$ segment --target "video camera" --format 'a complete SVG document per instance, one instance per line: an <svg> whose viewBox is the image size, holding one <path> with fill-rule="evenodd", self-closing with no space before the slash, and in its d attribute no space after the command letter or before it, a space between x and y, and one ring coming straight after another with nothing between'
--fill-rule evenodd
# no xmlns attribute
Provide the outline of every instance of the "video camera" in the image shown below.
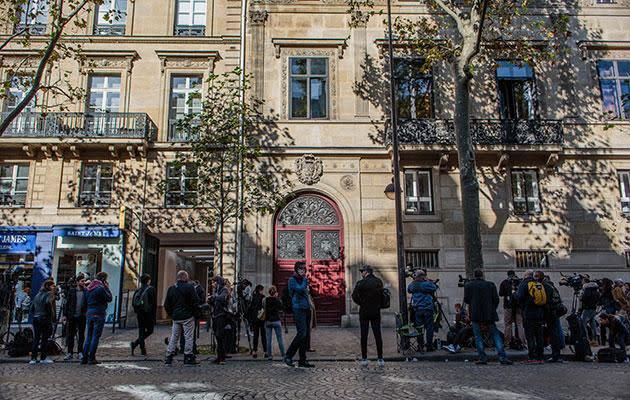
<svg viewBox="0 0 630 400"><path fill-rule="evenodd" d="M466 278L461 275L458 275L459 278L457 286L459 287L463 287L471 280L468 278Z"/></svg>
<svg viewBox="0 0 630 400"><path fill-rule="evenodd" d="M576 292L582 289L584 280L589 278L589 275L585 274L584 275L576 273L572 275L568 276L561 273L562 278L560 279L559 284L561 286L567 286L573 288Z"/></svg>

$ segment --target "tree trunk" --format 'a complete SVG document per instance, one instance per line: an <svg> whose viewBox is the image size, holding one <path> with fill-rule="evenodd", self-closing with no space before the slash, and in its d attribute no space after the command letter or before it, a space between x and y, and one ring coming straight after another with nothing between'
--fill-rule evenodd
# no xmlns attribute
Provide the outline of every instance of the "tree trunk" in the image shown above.
<svg viewBox="0 0 630 400"><path fill-rule="evenodd" d="M462 201L464 243L465 270L467 276L472 277L474 269L483 269L482 243L481 238L479 208L479 185L476 172L475 152L470 133L470 117L469 113L470 91L470 77L459 63L454 63L455 89L455 106L454 125L457 147L460 176L460 181Z"/></svg>

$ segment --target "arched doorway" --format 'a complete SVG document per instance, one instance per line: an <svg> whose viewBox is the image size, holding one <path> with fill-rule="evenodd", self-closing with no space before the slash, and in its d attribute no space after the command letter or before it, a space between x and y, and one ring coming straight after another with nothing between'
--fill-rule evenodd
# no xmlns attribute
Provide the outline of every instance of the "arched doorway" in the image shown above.
<svg viewBox="0 0 630 400"><path fill-rule="evenodd" d="M345 277L343 257L343 222L338 207L330 200L318 194L304 194L289 202L276 216L275 226L274 283L281 293L287 285L288 280L293 273L293 268L296 261L305 261L308 269L311 291L316 308L316 318L318 323L324 324L339 325L345 312Z"/></svg>

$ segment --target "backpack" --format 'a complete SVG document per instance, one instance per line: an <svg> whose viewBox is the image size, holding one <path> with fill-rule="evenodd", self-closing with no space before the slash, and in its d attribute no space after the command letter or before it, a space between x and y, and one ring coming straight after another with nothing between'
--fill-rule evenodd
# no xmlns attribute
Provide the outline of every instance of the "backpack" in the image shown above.
<svg viewBox="0 0 630 400"><path fill-rule="evenodd" d="M150 286L148 286L142 290L137 290L134 294L132 302L133 308L136 313L142 312L146 313L151 312L151 306L149 298L148 293Z"/></svg>
<svg viewBox="0 0 630 400"><path fill-rule="evenodd" d="M24 329L15 333L13 340L7 344L7 354L11 357L18 357L27 356L31 350L33 345L33 332L31 328L24 328Z"/></svg>
<svg viewBox="0 0 630 400"><path fill-rule="evenodd" d="M534 281L530 281L528 284L528 293L531 298L534 305L539 306L543 306L547 304L547 295L544 286L541 282Z"/></svg>
<svg viewBox="0 0 630 400"><path fill-rule="evenodd" d="M389 290L390 289L384 288L381 292L381 301L380 308L382 309L386 309L390 308L391 298L391 294Z"/></svg>
<svg viewBox="0 0 630 400"><path fill-rule="evenodd" d="M292 299L290 295L288 286L283 289L281 298L285 314L286 313L292 313Z"/></svg>

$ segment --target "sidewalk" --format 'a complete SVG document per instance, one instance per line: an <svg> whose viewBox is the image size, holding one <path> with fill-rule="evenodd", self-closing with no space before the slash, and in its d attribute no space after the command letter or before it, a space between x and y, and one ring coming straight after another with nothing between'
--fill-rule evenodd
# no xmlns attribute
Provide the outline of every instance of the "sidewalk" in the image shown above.
<svg viewBox="0 0 630 400"><path fill-rule="evenodd" d="M130 353L130 342L137 337L137 329L126 329L118 330L112 335L111 326L106 327L100 342L97 354L97 358L102 361L118 362L163 360L166 348L163 340L170 335L170 326L158 325L153 334L147 340L147 357L141 356L138 348L133 358ZM318 327L312 331L312 346L316 351L307 355L310 361L353 361L360 358L360 332L358 328ZM420 361L474 361L477 353L472 349L466 349L457 354L451 354L442 349L429 353L417 353L414 358ZM404 361L405 357L397 352L396 337L394 328L383 328L384 358L390 361ZM234 354L231 360L246 361L264 361L262 347L259 343L258 350L258 358L254 360L247 350L240 354ZM202 327L197 343L203 349L210 345L210 334ZM28 357L11 358L3 350L0 354L0 363L28 362ZM370 331L368 343L368 358L376 358L374 339ZM514 360L522 360L527 358L527 351L509 351L508 356ZM284 334L285 348L287 347L295 334L295 327L289 327L289 334ZM248 350L248 340L243 330L241 337L240 347ZM274 358L279 360L280 356L274 336L273 340ZM200 354L199 359L213 358L212 354ZM64 355L50 357L56 361L62 361ZM488 350L488 354L491 359L496 358L496 353ZM57 338L58 342L65 348L61 338Z"/></svg>

